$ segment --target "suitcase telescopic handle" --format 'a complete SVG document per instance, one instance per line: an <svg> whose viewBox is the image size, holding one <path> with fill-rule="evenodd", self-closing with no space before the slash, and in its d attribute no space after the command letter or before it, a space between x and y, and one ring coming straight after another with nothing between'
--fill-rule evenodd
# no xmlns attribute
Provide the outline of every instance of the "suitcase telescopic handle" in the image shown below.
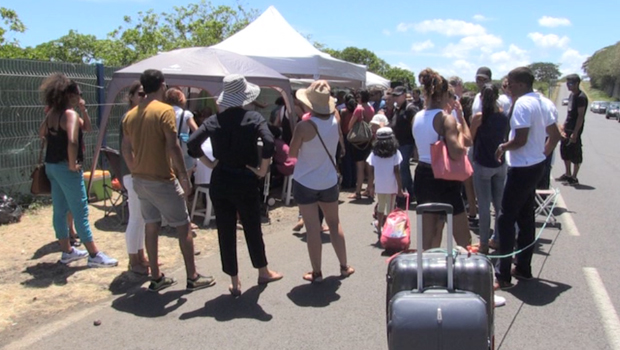
<svg viewBox="0 0 620 350"><path fill-rule="evenodd" d="M447 219L447 272L447 288L450 292L454 290L454 274L453 238L453 208L450 204L438 203L429 203L416 206L417 218L417 281L418 291L422 292L424 290L423 279L423 258L422 254L423 248L423 231L422 214L429 213L446 213Z"/></svg>
<svg viewBox="0 0 620 350"><path fill-rule="evenodd" d="M447 214L453 214L453 209L452 205L443 203L428 203L417 206L416 209L417 214L432 213L441 213L445 212Z"/></svg>

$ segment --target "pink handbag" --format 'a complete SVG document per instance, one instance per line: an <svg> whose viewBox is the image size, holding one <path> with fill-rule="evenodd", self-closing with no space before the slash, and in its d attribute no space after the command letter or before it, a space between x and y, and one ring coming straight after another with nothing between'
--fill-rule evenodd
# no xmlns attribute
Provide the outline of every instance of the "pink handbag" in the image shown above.
<svg viewBox="0 0 620 350"><path fill-rule="evenodd" d="M431 164L433 172L435 178L440 179L456 181L464 181L473 175L473 169L466 153L461 156L458 160L454 160L449 157L447 146L443 140L439 140L431 145Z"/></svg>

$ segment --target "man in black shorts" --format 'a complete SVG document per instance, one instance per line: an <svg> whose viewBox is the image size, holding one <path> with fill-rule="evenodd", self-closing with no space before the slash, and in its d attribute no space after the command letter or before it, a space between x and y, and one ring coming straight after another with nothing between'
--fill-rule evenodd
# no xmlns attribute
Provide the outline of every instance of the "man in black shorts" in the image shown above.
<svg viewBox="0 0 620 350"><path fill-rule="evenodd" d="M561 130L562 139L560 149L561 157L565 164L565 173L555 180L564 181L571 185L579 184L577 176L583 159L582 152L582 143L581 136L583 131L585 115L588 103L588 99L585 93L580 90L580 77L576 74L567 75L567 86L570 91L567 116L566 120ZM574 166L571 172L571 162Z"/></svg>

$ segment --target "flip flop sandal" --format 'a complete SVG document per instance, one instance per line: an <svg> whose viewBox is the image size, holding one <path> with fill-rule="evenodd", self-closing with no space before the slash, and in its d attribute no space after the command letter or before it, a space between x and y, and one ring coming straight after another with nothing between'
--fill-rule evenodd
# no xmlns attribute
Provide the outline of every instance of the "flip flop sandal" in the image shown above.
<svg viewBox="0 0 620 350"><path fill-rule="evenodd" d="M303 279L312 283L320 283L323 281L322 272L314 272L312 271L307 273L302 277Z"/></svg>

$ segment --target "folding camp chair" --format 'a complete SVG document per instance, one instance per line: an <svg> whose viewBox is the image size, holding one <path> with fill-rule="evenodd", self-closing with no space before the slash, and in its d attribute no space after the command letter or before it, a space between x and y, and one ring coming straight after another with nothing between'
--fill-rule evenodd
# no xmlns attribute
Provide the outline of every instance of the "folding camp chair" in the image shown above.
<svg viewBox="0 0 620 350"><path fill-rule="evenodd" d="M117 181L118 186L113 181L111 185L108 185L104 180L104 204L105 209L104 217L110 216L114 212L119 219L121 224L126 223L127 218L125 214L127 209L127 191L124 186L121 174L121 161L122 163L120 152L108 147L101 148L101 152L106 158L110 166L112 179ZM109 208L105 202L110 201L111 206Z"/></svg>
<svg viewBox="0 0 620 350"><path fill-rule="evenodd" d="M535 216L542 215L549 220L552 225L556 225L557 220L553 212L555 202L560 192L557 188L552 188L550 189L537 189L535 195L536 207L535 212Z"/></svg>

